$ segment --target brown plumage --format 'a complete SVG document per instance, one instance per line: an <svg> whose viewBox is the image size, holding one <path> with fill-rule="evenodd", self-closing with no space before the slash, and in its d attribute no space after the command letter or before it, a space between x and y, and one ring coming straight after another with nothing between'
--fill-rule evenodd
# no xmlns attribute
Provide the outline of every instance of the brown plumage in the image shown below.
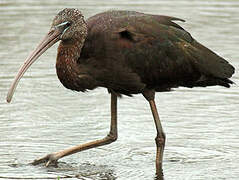
<svg viewBox="0 0 239 180"><path fill-rule="evenodd" d="M168 90L173 87L184 86L188 87L220 85L227 87L232 83L229 79L235 70L228 62L200 44L192 38L190 34L171 20L180 20L180 19L164 16L151 15L129 11L109 11L104 13L98 14L90 18L86 21L87 29L87 34L86 38L78 35L76 40L62 41L59 46L56 66L58 76L64 86L70 89L78 91L84 91L88 89L93 89L99 86L105 87L121 94L129 95L138 93L142 93L145 88L161 91Z"/></svg>
<svg viewBox="0 0 239 180"><path fill-rule="evenodd" d="M111 128L109 135L105 138L56 153L48 155L43 158L37 160L32 164L37 164L48 160L47 166L50 162L55 162L62 157L76 152L110 143L117 139L116 107L117 97L122 94L130 96L134 94L142 93L149 102L155 121L157 133L156 141L157 147L156 164L157 174L162 174L162 161L165 138L160 122L154 101L154 97L155 91L168 91L172 88L182 86L191 88L200 86L204 87L218 85L226 87L230 87L233 82L229 79L234 72L234 68L227 61L199 43L186 30L172 21L184 21L180 19L172 17L146 14L132 11L110 11L95 15L85 21L83 15L76 9L64 9L55 17L50 31L42 42L27 60L21 69L9 92L7 100L10 101L14 90L19 80L27 69L45 50L58 41L61 40L58 50L56 65L58 78L65 87L77 91L82 91L91 90L98 87L105 87L112 95L112 102L111 107L112 111Z"/></svg>

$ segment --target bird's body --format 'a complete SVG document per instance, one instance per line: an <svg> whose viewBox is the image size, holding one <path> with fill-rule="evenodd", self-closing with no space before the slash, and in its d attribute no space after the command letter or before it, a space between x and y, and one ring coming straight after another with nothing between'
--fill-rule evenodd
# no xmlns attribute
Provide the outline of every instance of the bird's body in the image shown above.
<svg viewBox="0 0 239 180"><path fill-rule="evenodd" d="M232 75L234 68L226 61L199 43L186 31L171 20L181 20L176 18L164 16L151 15L130 11L109 11L93 16L86 21L87 27L87 36L83 41L81 36L74 41L85 42L83 44L72 41L66 42L62 41L58 49L58 54L56 67L58 77L65 87L73 90L80 91L91 90L99 86L107 88L117 93L127 95L142 93L145 88L150 89L154 89L157 91L167 91L174 87L183 86L188 87L203 86L220 85L228 87L231 82L228 78Z"/></svg>
<svg viewBox="0 0 239 180"><path fill-rule="evenodd" d="M163 153L165 142L165 137L154 100L155 91L168 91L172 88L182 86L190 88L200 86L204 87L218 85L229 87L233 82L229 79L234 72L234 68L225 60L213 52L196 41L190 34L177 24L172 21L177 20L182 20L177 18L165 16L152 15L131 11L110 11L98 14L85 21L83 16L79 10L75 9L64 9L54 18L52 26L49 32L38 46L27 59L17 75L11 87L6 100L10 102L14 91L20 79L33 62L50 47L57 42L61 40L58 50L56 65L57 73L59 79L66 88L77 91L82 91L91 90L100 87L106 87L111 94L111 121L110 132L105 138L80 145L61 151L50 154L33 162L34 165L47 161L47 166L52 163L63 157L77 152L111 143L117 139L117 96L124 95L132 96L130 95L141 93L149 103L153 115L157 133L155 140L157 148L156 155L156 174L162 177L162 167Z"/></svg>

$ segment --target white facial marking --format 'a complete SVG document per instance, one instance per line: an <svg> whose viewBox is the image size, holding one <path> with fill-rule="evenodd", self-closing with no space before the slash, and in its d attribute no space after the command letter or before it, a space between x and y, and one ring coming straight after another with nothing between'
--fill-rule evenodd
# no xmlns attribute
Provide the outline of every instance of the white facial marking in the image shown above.
<svg viewBox="0 0 239 180"><path fill-rule="evenodd" d="M56 25L56 28L62 26L66 25L66 24L70 22L66 21L60 24ZM59 38L63 38L62 37L67 30L68 30L70 26L67 27L67 29L66 27L62 33L61 37Z"/></svg>
<svg viewBox="0 0 239 180"><path fill-rule="evenodd" d="M63 34L67 31L69 27L67 27L63 32L61 36L63 36Z"/></svg>
<svg viewBox="0 0 239 180"><path fill-rule="evenodd" d="M60 24L59 24L55 27L58 27L66 25L68 22L67 20L66 22L64 22Z"/></svg>

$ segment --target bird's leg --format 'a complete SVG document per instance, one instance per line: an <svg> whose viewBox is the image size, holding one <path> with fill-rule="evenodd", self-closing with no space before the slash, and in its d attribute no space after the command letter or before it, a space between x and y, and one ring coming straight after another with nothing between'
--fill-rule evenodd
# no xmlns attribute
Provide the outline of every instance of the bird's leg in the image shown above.
<svg viewBox="0 0 239 180"><path fill-rule="evenodd" d="M62 158L62 157L66 156L85 150L109 144L117 140L117 98L116 94L112 93L111 94L111 120L110 131L108 135L104 138L99 140L97 140L87 143L83 144L67 149L54 153L46 155L45 157L34 160L31 164L36 165L42 163L46 163L46 167L47 166L52 163L56 163L58 159Z"/></svg>
<svg viewBox="0 0 239 180"><path fill-rule="evenodd" d="M145 90L143 93L143 95L148 101L150 105L151 110L153 115L154 120L157 132L157 135L155 139L156 144L157 148L156 157L156 175L161 176L163 176L162 161L163 163L163 155L165 143L166 137L161 124L154 99L155 95L155 91L153 90Z"/></svg>

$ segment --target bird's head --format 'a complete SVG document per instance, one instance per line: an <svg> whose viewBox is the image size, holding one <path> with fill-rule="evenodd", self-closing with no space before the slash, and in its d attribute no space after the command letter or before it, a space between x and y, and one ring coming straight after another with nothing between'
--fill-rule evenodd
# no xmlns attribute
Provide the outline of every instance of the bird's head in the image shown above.
<svg viewBox="0 0 239 180"><path fill-rule="evenodd" d="M52 31L54 32L56 31L59 35L59 40L67 40L76 39L80 37L88 35L87 34L87 26L84 20L84 17L78 9L74 9L66 8L58 13L54 19L52 24L50 32Z"/></svg>
<svg viewBox="0 0 239 180"><path fill-rule="evenodd" d="M17 85L19 81L24 74L31 65L49 48L54 44L60 40L64 41L68 41L76 39L76 40L79 39L83 40L86 38L87 34L87 26L84 20L84 18L80 11L76 9L72 9L66 8L58 13L54 19L51 27L50 30L37 47L28 57L20 69L13 82L9 90L7 97L7 102L10 102L11 100Z"/></svg>

